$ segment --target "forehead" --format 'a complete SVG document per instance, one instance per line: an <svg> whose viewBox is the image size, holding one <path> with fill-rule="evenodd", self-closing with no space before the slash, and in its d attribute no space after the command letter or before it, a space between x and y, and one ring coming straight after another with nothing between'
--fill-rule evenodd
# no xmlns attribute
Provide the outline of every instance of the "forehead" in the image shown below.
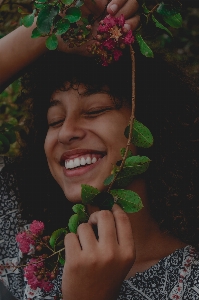
<svg viewBox="0 0 199 300"><path fill-rule="evenodd" d="M76 84L72 86L68 83L67 82L63 88L55 91L51 96L49 105L50 107L54 106L63 105L66 103L67 105L74 104L74 102L79 105L93 103L106 103L115 102L113 97L110 95L109 90L107 86L99 90L91 87L88 87L82 84Z"/></svg>

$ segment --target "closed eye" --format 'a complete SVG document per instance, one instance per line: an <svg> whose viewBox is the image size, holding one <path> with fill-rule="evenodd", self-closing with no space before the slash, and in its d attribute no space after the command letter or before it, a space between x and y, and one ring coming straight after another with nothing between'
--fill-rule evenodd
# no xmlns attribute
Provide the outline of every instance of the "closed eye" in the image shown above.
<svg viewBox="0 0 199 300"><path fill-rule="evenodd" d="M61 126L64 121L64 119L60 120L59 120L48 124L49 127L56 127Z"/></svg>
<svg viewBox="0 0 199 300"><path fill-rule="evenodd" d="M103 108L90 110L85 113L85 115L92 118L93 117L95 117L109 111L114 109L114 107L105 107Z"/></svg>

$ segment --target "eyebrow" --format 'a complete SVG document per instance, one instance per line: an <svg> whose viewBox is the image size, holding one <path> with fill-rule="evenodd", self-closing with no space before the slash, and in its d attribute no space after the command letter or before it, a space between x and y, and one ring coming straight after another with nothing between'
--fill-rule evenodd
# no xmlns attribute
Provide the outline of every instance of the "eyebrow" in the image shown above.
<svg viewBox="0 0 199 300"><path fill-rule="evenodd" d="M48 109L49 108L53 106L61 105L61 101L57 99L51 99L49 103Z"/></svg>

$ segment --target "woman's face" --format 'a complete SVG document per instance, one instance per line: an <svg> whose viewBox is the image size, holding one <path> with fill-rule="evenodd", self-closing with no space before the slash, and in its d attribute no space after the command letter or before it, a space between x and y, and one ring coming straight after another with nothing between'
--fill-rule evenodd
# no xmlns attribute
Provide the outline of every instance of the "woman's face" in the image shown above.
<svg viewBox="0 0 199 300"><path fill-rule="evenodd" d="M80 95L86 90L82 84L77 90L71 89L68 91L58 91L53 94L51 100L51 105L48 111L47 116L49 127L44 146L50 170L53 176L64 192L66 197L72 202L76 203L81 201L81 184L87 184L95 187L101 190L105 189L103 183L104 179L110 175L112 168L116 161L121 159L120 149L126 146L127 140L124 135L124 129L128 124L131 112L130 108L124 105L121 109L116 109L112 100L108 94L104 93L98 93L90 95Z"/></svg>

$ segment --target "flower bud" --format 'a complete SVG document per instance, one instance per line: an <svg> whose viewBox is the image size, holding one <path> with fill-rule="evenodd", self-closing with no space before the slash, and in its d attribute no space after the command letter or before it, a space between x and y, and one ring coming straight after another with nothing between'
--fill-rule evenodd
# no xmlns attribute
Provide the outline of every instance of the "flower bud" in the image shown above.
<svg viewBox="0 0 199 300"><path fill-rule="evenodd" d="M86 28L89 30L91 30L92 26L90 25L86 25Z"/></svg>
<svg viewBox="0 0 199 300"><path fill-rule="evenodd" d="M100 41L102 40L102 35L98 34L97 33L96 38L99 42Z"/></svg>
<svg viewBox="0 0 199 300"><path fill-rule="evenodd" d="M121 43L120 46L121 49L125 49L126 45L123 43Z"/></svg>

